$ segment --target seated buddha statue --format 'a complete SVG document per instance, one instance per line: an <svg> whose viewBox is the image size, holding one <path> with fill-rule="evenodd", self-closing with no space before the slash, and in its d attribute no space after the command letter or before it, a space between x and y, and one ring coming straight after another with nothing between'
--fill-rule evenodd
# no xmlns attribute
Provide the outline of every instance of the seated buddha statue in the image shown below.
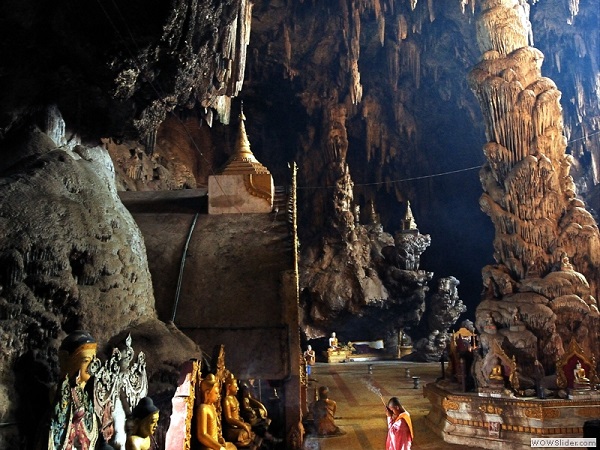
<svg viewBox="0 0 600 450"><path fill-rule="evenodd" d="M138 402L132 412L133 426L127 438L125 445L125 450L146 450L150 449L151 441L151 437L156 430L159 418L159 410L154 404L151 398L145 397Z"/></svg>
<svg viewBox="0 0 600 450"><path fill-rule="evenodd" d="M255 436L251 429L251 424L244 421L240 414L240 405L237 396L239 388L238 383L232 373L225 380L225 394L222 401L223 419L223 433L224 437L232 442L238 447L249 447L254 442Z"/></svg>
<svg viewBox="0 0 600 450"><path fill-rule="evenodd" d="M500 360L501 359L497 359L496 364L493 366L491 371L489 375L489 380L495 383L503 383L504 381L504 376L502 364Z"/></svg>
<svg viewBox="0 0 600 450"><path fill-rule="evenodd" d="M269 431L269 427L272 421L268 416L268 411L264 405L252 395L252 390L250 386L247 382L243 382L241 388L241 399L240 412L245 421L251 425L253 431L267 443L276 444L281 442L282 440L272 435Z"/></svg>
<svg viewBox="0 0 600 450"><path fill-rule="evenodd" d="M196 423L196 436L200 444L200 450L236 450L236 447L231 442L227 442L223 439L220 424L215 406L219 400L220 395L219 390L219 382L213 374L209 374L200 382L200 398L201 404L197 407L194 415Z"/></svg>
<svg viewBox="0 0 600 450"><path fill-rule="evenodd" d="M332 332L331 336L329 339L329 348L333 350L335 350L339 348L339 342L335 332Z"/></svg>
<svg viewBox="0 0 600 450"><path fill-rule="evenodd" d="M578 360L575 367L573 371L574 378L574 387L589 387L591 381L586 376L585 370L582 366L580 361Z"/></svg>

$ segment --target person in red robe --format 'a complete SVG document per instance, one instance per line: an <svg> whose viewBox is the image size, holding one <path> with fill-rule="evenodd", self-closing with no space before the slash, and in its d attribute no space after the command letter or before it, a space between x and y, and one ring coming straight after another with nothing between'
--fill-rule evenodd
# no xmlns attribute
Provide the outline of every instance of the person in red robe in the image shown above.
<svg viewBox="0 0 600 450"><path fill-rule="evenodd" d="M398 398L393 396L389 401L386 410L388 426L388 431L386 443L386 450L410 450L414 434L411 419L409 414L402 406Z"/></svg>

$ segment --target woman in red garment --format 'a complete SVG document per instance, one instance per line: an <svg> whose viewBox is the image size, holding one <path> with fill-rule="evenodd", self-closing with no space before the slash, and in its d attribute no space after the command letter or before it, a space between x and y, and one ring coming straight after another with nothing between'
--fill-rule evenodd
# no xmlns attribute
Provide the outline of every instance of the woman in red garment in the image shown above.
<svg viewBox="0 0 600 450"><path fill-rule="evenodd" d="M393 396L389 401L386 410L388 426L388 431L386 443L386 450L410 450L411 448L413 437L413 429L411 419L409 414L402 406L398 398Z"/></svg>

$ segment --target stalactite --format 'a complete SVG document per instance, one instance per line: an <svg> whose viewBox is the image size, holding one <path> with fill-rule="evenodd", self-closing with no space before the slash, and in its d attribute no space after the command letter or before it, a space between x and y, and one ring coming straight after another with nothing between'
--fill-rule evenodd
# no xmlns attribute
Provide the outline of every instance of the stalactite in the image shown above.
<svg viewBox="0 0 600 450"><path fill-rule="evenodd" d="M429 15L429 18L430 22L436 21L435 20L435 13L433 0L428 0L427 3Z"/></svg>
<svg viewBox="0 0 600 450"><path fill-rule="evenodd" d="M400 52L398 43L392 41L392 45L388 45L387 54L387 65L389 77L389 84L395 91L397 88L401 69L400 64Z"/></svg>
<svg viewBox="0 0 600 450"><path fill-rule="evenodd" d="M239 42L236 60L237 71L234 75L235 82L235 90L233 94L236 97L241 90L244 81L244 77L247 55L247 50L250 40L252 15L253 3L249 1L242 0L240 8L241 13L239 21Z"/></svg>
<svg viewBox="0 0 600 450"><path fill-rule="evenodd" d="M579 0L569 0L569 8L570 18L568 21L569 24L572 24L575 16L578 15L579 11Z"/></svg>
<svg viewBox="0 0 600 450"><path fill-rule="evenodd" d="M352 34L350 42L350 57L358 60L360 55L360 48L361 26L361 18L360 13L358 9L354 9L352 15Z"/></svg>
<svg viewBox="0 0 600 450"><path fill-rule="evenodd" d="M287 69L289 74L291 66L292 51L292 47L289 32L289 28L287 24L284 24L283 27L284 49L284 65Z"/></svg>
<svg viewBox="0 0 600 450"><path fill-rule="evenodd" d="M506 55L517 49L528 46L528 31L523 29L521 25L528 18L523 18L523 14L522 10L498 6L489 9L483 12L480 19L477 23L477 36L480 49L482 53L492 49L498 51L501 55Z"/></svg>
<svg viewBox="0 0 600 450"><path fill-rule="evenodd" d="M213 106L219 118L220 122L226 125L229 124L230 119L231 107L231 97L225 95L221 95L216 98Z"/></svg>
<svg viewBox="0 0 600 450"><path fill-rule="evenodd" d="M400 14L397 19L397 39L399 43L404 40L407 39L408 35L408 24L405 16L401 14Z"/></svg>
<svg viewBox="0 0 600 450"><path fill-rule="evenodd" d="M352 104L356 105L360 102L362 98L363 88L360 82L360 74L358 66L358 61L352 59L351 64L351 70L350 95Z"/></svg>
<svg viewBox="0 0 600 450"><path fill-rule="evenodd" d="M375 15L376 20L379 21L379 20L382 15L381 0L373 0L373 7Z"/></svg>
<svg viewBox="0 0 600 450"><path fill-rule="evenodd" d="M408 41L406 44L401 47L401 55L403 60L402 63L407 67L411 74L417 88L418 89L420 85L421 68L420 57L420 50L415 42Z"/></svg>
<svg viewBox="0 0 600 450"><path fill-rule="evenodd" d="M378 34L380 43L383 48L385 41L385 16L381 15L381 16L378 20Z"/></svg>

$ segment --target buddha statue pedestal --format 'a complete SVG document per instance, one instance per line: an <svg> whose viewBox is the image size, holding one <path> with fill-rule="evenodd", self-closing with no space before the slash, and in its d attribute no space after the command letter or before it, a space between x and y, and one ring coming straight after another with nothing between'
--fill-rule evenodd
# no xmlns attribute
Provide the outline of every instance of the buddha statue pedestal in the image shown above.
<svg viewBox="0 0 600 450"><path fill-rule="evenodd" d="M398 357L401 358L410 354L413 352L413 346L411 345L402 345L398 347Z"/></svg>
<svg viewBox="0 0 600 450"><path fill-rule="evenodd" d="M348 351L342 349L338 349L334 350L333 349L329 349L326 353L328 363L338 363L345 362L347 361L349 356Z"/></svg>
<svg viewBox="0 0 600 450"><path fill-rule="evenodd" d="M480 397L492 397L496 398L503 397L508 397L511 395L507 395L507 391L502 383L496 385L491 385L487 387L481 387L477 389L477 392Z"/></svg>

